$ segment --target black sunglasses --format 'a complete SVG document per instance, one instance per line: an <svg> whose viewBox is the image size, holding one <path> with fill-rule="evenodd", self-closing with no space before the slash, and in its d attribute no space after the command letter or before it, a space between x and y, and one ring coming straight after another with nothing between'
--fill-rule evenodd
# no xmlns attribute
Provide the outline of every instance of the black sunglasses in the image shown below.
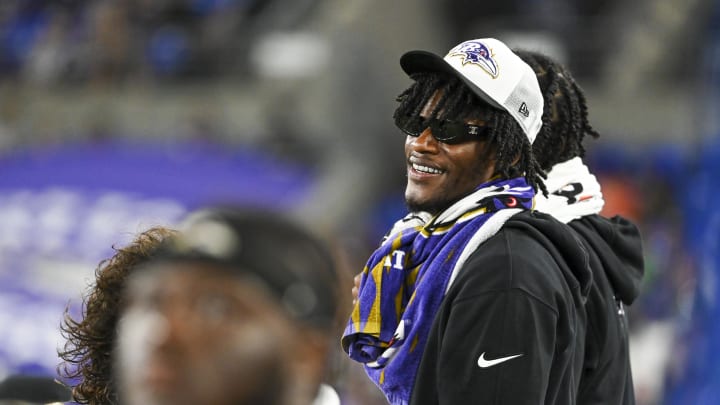
<svg viewBox="0 0 720 405"><path fill-rule="evenodd" d="M433 137L438 141L449 144L457 144L469 141L477 138L486 134L488 130L489 126L481 126L446 120L439 120L434 118L424 119L417 117L395 116L395 124L401 131L410 136L417 137L427 128L430 128Z"/></svg>

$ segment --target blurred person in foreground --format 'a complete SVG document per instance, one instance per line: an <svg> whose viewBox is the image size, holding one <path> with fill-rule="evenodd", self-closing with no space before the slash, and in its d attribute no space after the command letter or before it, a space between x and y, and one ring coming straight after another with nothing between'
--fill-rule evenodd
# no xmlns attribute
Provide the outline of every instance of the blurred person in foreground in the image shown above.
<svg viewBox="0 0 720 405"><path fill-rule="evenodd" d="M122 293L127 279L141 265L150 260L163 240L173 234L172 230L161 227L154 227L141 233L128 245L117 249L115 254L110 258L101 262L95 272L95 281L83 298L81 317L77 319L73 318L67 310L60 330L67 341L59 354L64 363L59 367L59 373L64 380L73 386L73 400L79 404L108 405L119 404L112 369L112 357L116 342L116 330L122 303Z"/></svg>
<svg viewBox="0 0 720 405"><path fill-rule="evenodd" d="M358 297L341 342L351 358L361 363L391 404L575 404L584 357L586 316L584 306L591 280L586 253L568 227L547 214L530 211L537 191L544 191L540 166L532 154L531 145L540 130L543 116L543 96L532 68L498 40L487 38L462 42L443 57L419 50L403 54L399 64L415 83L397 98L400 104L394 114L396 124L407 136L405 146L408 179L404 197L410 212L390 230L363 270Z"/></svg>
<svg viewBox="0 0 720 405"><path fill-rule="evenodd" d="M339 404L339 398L333 389L322 383L328 369L329 351L337 322L338 277L333 258L323 243L304 229L278 216L217 207L192 214L181 227L178 234L165 242L156 256L129 280L124 307L118 330L118 343L115 361L121 401L127 405L195 405L199 404L228 405L256 404L275 405Z"/></svg>
<svg viewBox="0 0 720 405"><path fill-rule="evenodd" d="M584 151L582 143L585 136L599 137L589 123L585 94L566 68L546 55L528 51L515 51L519 56L532 67L535 72L544 95L545 105L542 127L533 146L535 157L547 176L545 180L549 195L536 195L535 209L552 215L572 228L588 252L593 280L586 305L587 323L585 359L576 402L583 405L596 404L633 405L635 401L629 351L628 324L624 306L629 305L637 298L644 269L642 242L637 226L619 215L609 219L599 215L604 203L600 185L583 161Z"/></svg>

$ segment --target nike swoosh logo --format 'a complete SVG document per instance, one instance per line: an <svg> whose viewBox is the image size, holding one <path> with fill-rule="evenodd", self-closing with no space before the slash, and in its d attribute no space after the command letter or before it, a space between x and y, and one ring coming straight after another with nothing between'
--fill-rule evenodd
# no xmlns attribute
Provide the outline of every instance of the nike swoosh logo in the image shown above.
<svg viewBox="0 0 720 405"><path fill-rule="evenodd" d="M481 368L487 368L501 363L518 357L522 356L523 354L514 355L490 360L485 359L485 353L483 352L478 359L477 365Z"/></svg>

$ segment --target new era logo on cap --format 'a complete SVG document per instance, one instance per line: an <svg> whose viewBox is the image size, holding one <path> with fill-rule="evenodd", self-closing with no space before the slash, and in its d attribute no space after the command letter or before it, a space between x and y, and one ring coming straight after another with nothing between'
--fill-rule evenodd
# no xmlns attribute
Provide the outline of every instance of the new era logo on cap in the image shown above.
<svg viewBox="0 0 720 405"><path fill-rule="evenodd" d="M492 38L485 38L466 41L452 48L444 58L426 51L411 51L401 57L401 66L407 74L432 71L443 72L455 75L462 80L480 97L491 105L506 111L515 119L532 144L542 125L543 97L535 74L531 67L499 40Z"/></svg>
<svg viewBox="0 0 720 405"><path fill-rule="evenodd" d="M517 111L521 114L526 117L529 117L530 113L530 111L529 111L526 103L524 101L520 106L519 110Z"/></svg>

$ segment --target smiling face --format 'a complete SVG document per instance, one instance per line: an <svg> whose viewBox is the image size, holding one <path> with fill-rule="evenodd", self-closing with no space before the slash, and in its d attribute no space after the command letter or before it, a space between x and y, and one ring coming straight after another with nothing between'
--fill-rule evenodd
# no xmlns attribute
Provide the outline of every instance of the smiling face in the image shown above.
<svg viewBox="0 0 720 405"><path fill-rule="evenodd" d="M437 141L433 136L430 128L426 128L418 137L407 136L405 144L405 154L407 162L407 175L408 179L405 195L406 204L411 211L425 211L436 214L458 200L474 191L477 186L488 181L495 172L495 157L487 141L482 138L457 144L449 144ZM438 91L427 102L419 116L429 118L440 100L443 93ZM465 119L466 124L481 125L485 124L480 119Z"/></svg>

